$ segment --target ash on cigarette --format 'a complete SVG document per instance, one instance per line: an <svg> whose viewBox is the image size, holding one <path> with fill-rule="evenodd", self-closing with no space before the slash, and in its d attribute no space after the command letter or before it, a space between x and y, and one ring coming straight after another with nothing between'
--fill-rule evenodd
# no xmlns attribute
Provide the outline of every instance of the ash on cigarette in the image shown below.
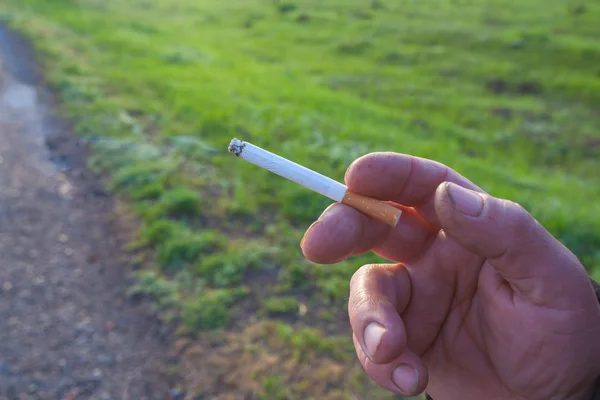
<svg viewBox="0 0 600 400"><path fill-rule="evenodd" d="M246 145L244 142L234 138L230 143L228 147L228 151L238 157L240 156L243 150Z"/></svg>

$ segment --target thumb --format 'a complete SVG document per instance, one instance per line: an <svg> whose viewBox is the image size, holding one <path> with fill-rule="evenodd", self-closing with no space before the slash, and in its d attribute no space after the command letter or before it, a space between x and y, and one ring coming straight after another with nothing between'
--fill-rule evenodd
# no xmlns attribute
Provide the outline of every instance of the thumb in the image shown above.
<svg viewBox="0 0 600 400"><path fill-rule="evenodd" d="M576 257L556 239L521 206L511 201L495 198L483 193L470 190L446 181L438 187L435 198L435 209L444 232L467 249L485 258L497 273L496 283L501 284L508 282L511 288L536 304L567 306L577 300L573 296L590 296L584 289L589 286L587 273Z"/></svg>

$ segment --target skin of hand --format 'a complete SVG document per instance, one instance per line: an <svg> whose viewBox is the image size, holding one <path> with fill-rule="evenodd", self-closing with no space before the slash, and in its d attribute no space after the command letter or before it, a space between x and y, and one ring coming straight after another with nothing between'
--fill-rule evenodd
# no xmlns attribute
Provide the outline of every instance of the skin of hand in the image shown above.
<svg viewBox="0 0 600 400"><path fill-rule="evenodd" d="M435 400L508 399L546 400L588 400L596 378L600 376L600 308L585 269L575 256L539 224L532 216L516 203L492 197L450 168L431 160L395 153L372 153L356 160L348 169L345 180L350 190L399 205L404 211L397 227L390 228L345 205L331 205L308 230L301 244L304 255L315 263L332 264L370 250L395 263L363 266L354 275L350 283L349 314L357 356L367 374L382 387L399 395L411 396L426 392Z"/></svg>

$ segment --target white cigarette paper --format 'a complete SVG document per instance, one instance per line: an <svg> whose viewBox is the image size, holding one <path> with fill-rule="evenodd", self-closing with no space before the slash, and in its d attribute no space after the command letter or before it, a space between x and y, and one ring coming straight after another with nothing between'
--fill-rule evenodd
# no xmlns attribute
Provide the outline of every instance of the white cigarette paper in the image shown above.
<svg viewBox="0 0 600 400"><path fill-rule="evenodd" d="M303 186L335 201L349 205L392 226L396 226L402 211L380 201L354 193L350 192L346 186L330 178L254 145L234 138L229 145L229 152L244 160Z"/></svg>
<svg viewBox="0 0 600 400"><path fill-rule="evenodd" d="M330 178L261 148L250 143L233 139L229 147L230 152L246 161L265 169L323 195L337 202L341 202L347 190L346 186Z"/></svg>

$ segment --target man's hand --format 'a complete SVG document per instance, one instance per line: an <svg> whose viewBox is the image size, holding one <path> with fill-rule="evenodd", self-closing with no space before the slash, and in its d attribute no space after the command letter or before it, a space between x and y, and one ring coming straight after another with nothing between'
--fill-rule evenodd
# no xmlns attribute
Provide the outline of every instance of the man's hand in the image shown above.
<svg viewBox="0 0 600 400"><path fill-rule="evenodd" d="M345 176L349 189L382 200L393 201L406 209L397 227L389 228L344 205L336 204L327 209L306 234L302 244L305 256L316 263L331 264L371 250L397 264L363 266L353 277L350 287L349 313L357 355L368 375L387 390L402 395L416 395L426 390L435 400L508 399L546 400L586 399L600 373L600 308L586 272L578 259L517 204L492 197L453 170L433 161L394 153L374 153L354 161Z"/></svg>

